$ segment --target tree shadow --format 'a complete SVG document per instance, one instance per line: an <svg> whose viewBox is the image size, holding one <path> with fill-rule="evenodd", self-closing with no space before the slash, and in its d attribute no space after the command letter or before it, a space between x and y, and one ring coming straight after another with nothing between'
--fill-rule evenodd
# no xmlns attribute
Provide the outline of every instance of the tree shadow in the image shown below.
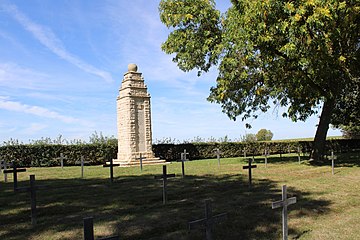
<svg viewBox="0 0 360 240"><path fill-rule="evenodd" d="M346 152L340 152L334 153L334 157L335 157L334 161L335 167L360 167L360 151L348 151ZM313 166L331 166L331 153L327 153L327 155L325 155L324 160L318 161L309 161L309 164Z"/></svg>
<svg viewBox="0 0 360 240"><path fill-rule="evenodd" d="M24 239L54 233L64 232L60 239L82 239L82 218L90 216L94 216L95 233L97 237L119 234L120 239L204 239L205 233L200 230L188 231L188 222L204 217L204 199L211 199L214 214L227 212L228 216L227 221L214 227L214 239L281 239L281 209L271 209L271 202L281 200L281 189L276 186L276 182L254 179L252 188L249 188L246 175L196 176L192 175L168 179L168 201L167 205L162 205L162 180L154 180L153 175L142 175L140 176L124 176L116 178L114 183L110 185L108 179L89 179L77 180L73 179L37 181L38 185L47 185L48 189L42 189L37 192L38 218L38 223L36 227L31 227L29 216L30 212L29 193L12 193L12 184L7 184L0 190L0 205L2 210L0 214L0 239ZM297 210L297 217L322 214L327 214L331 202L313 199L309 192L300 191L290 187L288 191L288 197L297 196L297 203L289 207L290 211ZM290 234L299 236L303 233L296 229L289 229ZM96 226L106 226L106 231L98 231ZM25 181L20 185L27 185Z"/></svg>

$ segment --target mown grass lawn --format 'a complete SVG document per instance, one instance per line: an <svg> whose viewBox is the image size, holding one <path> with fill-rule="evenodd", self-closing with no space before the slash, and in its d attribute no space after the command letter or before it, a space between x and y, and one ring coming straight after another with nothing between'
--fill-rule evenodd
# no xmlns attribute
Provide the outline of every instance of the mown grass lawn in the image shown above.
<svg viewBox="0 0 360 240"><path fill-rule="evenodd" d="M228 219L214 228L214 239L281 239L281 209L271 209L271 202L281 200L281 186L285 183L288 187L288 197L297 196L297 204L289 206L289 239L360 239L360 154L341 155L336 165L335 175L332 175L330 165L315 166L306 162L299 164L295 155L283 155L281 160L276 156L270 157L266 169L263 158L255 158L257 168L253 170L253 187L249 189L247 171L241 168L247 163L243 158L222 159L220 168L216 159L191 161L185 163L186 178L181 178L181 163L175 162L168 165L168 173L176 173L177 177L168 180L168 205L162 205L162 180L154 180L154 175L162 174L162 166L146 166L141 173L139 168L114 168L115 183L109 184L109 169L101 166L90 166L85 168L85 177L80 179L80 167L29 168L26 173L19 173L19 187L28 185L29 174L36 174L37 185L47 185L47 189L37 191L38 211L38 224L32 228L30 220L30 199L28 193L12 193L12 176L8 175L9 183L4 183L2 173L0 177L0 239L83 239L82 218L90 216L94 217L94 230L96 237L101 237L119 234L121 239L204 239L204 232L200 230L188 232L187 227L188 222L204 217L204 199L212 199L213 214L228 212Z"/></svg>

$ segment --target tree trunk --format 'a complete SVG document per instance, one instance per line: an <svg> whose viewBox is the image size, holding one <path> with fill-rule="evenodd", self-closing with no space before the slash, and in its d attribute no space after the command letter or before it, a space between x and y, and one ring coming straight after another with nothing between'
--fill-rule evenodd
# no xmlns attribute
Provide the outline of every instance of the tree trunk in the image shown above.
<svg viewBox="0 0 360 240"><path fill-rule="evenodd" d="M325 148L326 138L330 123L335 103L335 99L331 98L324 101L319 123L315 135L313 148L310 159L313 160L318 161L323 159Z"/></svg>

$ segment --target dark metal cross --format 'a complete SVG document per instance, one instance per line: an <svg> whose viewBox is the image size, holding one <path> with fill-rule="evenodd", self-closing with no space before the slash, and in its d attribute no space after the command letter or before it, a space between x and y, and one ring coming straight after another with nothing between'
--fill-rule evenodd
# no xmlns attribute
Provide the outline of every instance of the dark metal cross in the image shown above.
<svg viewBox="0 0 360 240"><path fill-rule="evenodd" d="M140 170L142 173L143 167L143 159L144 161L145 157L143 157L141 153L140 154L139 158L136 159L139 159L140 163Z"/></svg>
<svg viewBox="0 0 360 240"><path fill-rule="evenodd" d="M8 169L3 171L5 173L3 174L9 173L13 173L13 183L14 185L13 184L14 192L15 192L18 186L17 175L18 172L26 172L26 169L24 168L18 169L14 160L12 163L12 170Z"/></svg>
<svg viewBox="0 0 360 240"><path fill-rule="evenodd" d="M110 164L104 164L103 167L109 167L110 169L110 183L113 183L113 167L116 166L120 166L120 164L115 164L114 165L113 160L111 157L110 162Z"/></svg>
<svg viewBox="0 0 360 240"><path fill-rule="evenodd" d="M93 240L95 239L94 236L93 217L88 217L83 219L83 224L84 236L84 240ZM118 235L114 236L100 238L97 238L97 240L118 240L120 239Z"/></svg>
<svg viewBox="0 0 360 240"><path fill-rule="evenodd" d="M278 208L282 207L282 226L283 236L283 240L287 240L288 238L288 230L287 217L288 215L287 210L287 206L296 203L296 197L288 198L287 200L287 189L286 185L283 185L282 188L282 199L281 201L277 201L272 203L272 209Z"/></svg>
<svg viewBox="0 0 360 240"><path fill-rule="evenodd" d="M175 174L167 174L167 170L166 165L163 165L163 174L161 175L156 176L153 178L158 179L163 179L163 204L166 204L167 200L167 178L175 177Z"/></svg>
<svg viewBox="0 0 360 240"><path fill-rule="evenodd" d="M249 174L249 187L253 186L252 185L252 170L250 169L254 168L257 168L257 165L252 165L252 159L249 159L249 161L248 166L243 166L243 169L248 169L249 173L248 176Z"/></svg>
<svg viewBox="0 0 360 240"><path fill-rule="evenodd" d="M204 229L205 227L206 233L206 239L208 240L212 240L212 229L214 224L219 223L223 221L227 218L227 213L224 213L213 216L212 213L211 203L210 200L205 200L205 218L200 219L198 220L192 221L188 223L189 231L193 229Z"/></svg>
<svg viewBox="0 0 360 240"><path fill-rule="evenodd" d="M47 186L36 186L35 179L35 175L30 175L30 185L29 187L25 187L17 188L16 191L23 192L30 192L31 206L31 221L32 225L36 225L37 221L36 201L36 190L41 188L45 188Z"/></svg>

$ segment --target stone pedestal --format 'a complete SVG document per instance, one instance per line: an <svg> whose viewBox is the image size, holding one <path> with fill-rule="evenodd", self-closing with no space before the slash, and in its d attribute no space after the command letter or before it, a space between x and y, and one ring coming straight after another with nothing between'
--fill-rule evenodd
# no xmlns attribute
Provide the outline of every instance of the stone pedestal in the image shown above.
<svg viewBox="0 0 360 240"><path fill-rule="evenodd" d="M142 77L142 73L137 72L137 66L134 64L129 64L128 69L124 76L117 100L117 118L118 140L118 151L117 158L113 163L118 163L124 166L129 165L135 165L139 164L140 154L144 159L142 164L157 163L164 163L165 161L154 157L154 154L152 150L152 140L151 117L150 95L147 91L147 87L144 83L144 78Z"/></svg>

